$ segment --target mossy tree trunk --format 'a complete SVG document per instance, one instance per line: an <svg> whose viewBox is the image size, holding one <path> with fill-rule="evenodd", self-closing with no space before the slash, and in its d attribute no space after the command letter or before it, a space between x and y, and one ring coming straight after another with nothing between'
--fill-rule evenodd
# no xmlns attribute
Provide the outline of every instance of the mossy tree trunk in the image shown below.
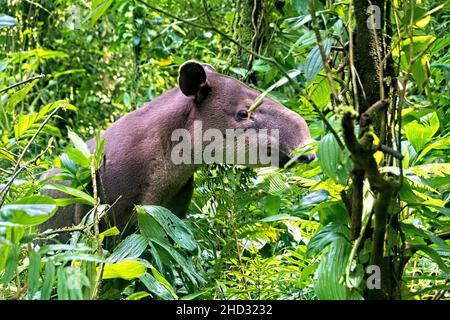
<svg viewBox="0 0 450 320"><path fill-rule="evenodd" d="M231 64L245 69L249 71L244 79L254 83L256 82L256 75L250 71L255 57L247 51L241 48L246 47L259 54L264 55L266 52L273 34L270 24L271 13L273 8L273 1L259 0L238 0L236 3L236 9L233 21L233 38L239 42L241 46L235 46L233 51L230 56Z"/></svg>
<svg viewBox="0 0 450 320"><path fill-rule="evenodd" d="M347 114L343 119L344 138L348 148L351 152L354 165L352 177L353 185L350 198L352 202L352 236L354 240L359 237L371 244L370 260L365 264L366 268L370 266L378 267L380 271L380 288L367 288L364 294L367 299L400 299L401 278L403 268L402 259L401 234L398 221L398 206L396 201L400 185L399 181L381 174L373 155L376 147L372 133L380 138L380 144L392 147L395 124L395 119L390 119L391 125L387 126L387 114L389 110L395 116L396 109L395 100L396 90L391 85L395 82L386 83L383 78L392 71L388 67L390 58L386 59L388 63L382 63L387 53L390 41L389 18L391 4L389 0L353 0L356 25L353 39L354 65L356 69L354 83L356 87L355 101L358 107L359 137L355 137L352 117ZM363 184L364 179L368 180L371 190L375 196L375 201L369 222L364 234L361 235L361 220L363 196ZM389 154L384 156L381 164L387 164L392 165L393 159Z"/></svg>

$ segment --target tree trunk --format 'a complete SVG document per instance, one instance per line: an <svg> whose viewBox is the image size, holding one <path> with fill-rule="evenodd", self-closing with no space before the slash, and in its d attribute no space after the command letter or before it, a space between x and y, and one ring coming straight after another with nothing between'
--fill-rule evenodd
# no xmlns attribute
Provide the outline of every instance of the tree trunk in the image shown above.
<svg viewBox="0 0 450 320"><path fill-rule="evenodd" d="M353 127L351 117L344 117L343 127L347 145L352 154L354 164L352 202L361 201L362 188L361 173L368 180L376 199L372 214L371 227L366 229L362 239L371 241L372 247L370 259L366 266L373 265L380 267L381 277L381 289L366 289L365 297L369 299L400 299L400 287L401 279L400 260L398 246L399 230L390 223L397 220L393 209L399 186L397 182L386 178L379 173L377 165L373 159L373 138L366 138L365 134L372 131L380 140L382 144L392 145L392 141L385 141L393 136L385 134L388 130L386 123L388 106L394 107L386 99L384 92L389 92L383 81L384 68L381 62L386 54L386 47L383 35L385 24L384 14L385 8L385 0L359 0L353 1L356 21L353 48L356 73L356 95L360 126L359 141L351 138ZM352 203L352 235L353 239L359 236L361 221L361 213L362 207L356 203ZM374 104L384 101L385 105L372 112ZM384 159L384 163L388 163L389 159ZM370 20L373 16L375 20Z"/></svg>
<svg viewBox="0 0 450 320"><path fill-rule="evenodd" d="M270 26L270 13L273 6L271 1L259 0L238 0L237 3L233 26L233 37L244 47L248 48L257 53L263 55L267 49L272 36L272 32ZM230 57L233 65L249 70L244 79L254 83L257 81L255 74L250 71L255 57L239 46L235 46L233 51Z"/></svg>

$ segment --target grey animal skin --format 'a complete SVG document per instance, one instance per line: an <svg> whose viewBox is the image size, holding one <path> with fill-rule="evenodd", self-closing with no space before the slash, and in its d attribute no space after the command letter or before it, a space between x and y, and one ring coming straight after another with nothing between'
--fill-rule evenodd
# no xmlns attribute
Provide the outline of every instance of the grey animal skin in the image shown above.
<svg viewBox="0 0 450 320"><path fill-rule="evenodd" d="M194 121L201 120L203 131L213 128L218 129L225 137L226 129L279 129L279 149L280 165L286 164L293 150L309 143L311 139L306 122L296 113L266 97L249 119L242 117L260 93L237 80L219 73L209 65L188 61L179 68L178 87L168 91L136 111L127 114L111 125L101 136L106 139L103 162L99 175L99 190L103 203L112 204L120 197L108 214L108 220L113 222L122 232L127 225L127 233L134 231L137 226L136 216L132 212L135 204L152 204L164 206L182 218L185 214L192 196L193 188L193 175L200 165L188 164L174 164L171 158L172 148L179 142L171 140L172 132L176 129L184 128L193 133ZM86 211L79 205L61 207L52 218L40 227L41 230L51 229L78 224ZM58 191L50 190L49 194L54 197L68 197ZM92 152L95 148L95 141L89 140L88 145ZM313 160L315 155L311 154L302 160L308 161ZM58 172L54 169L44 177L46 178ZM267 135L268 141L273 138ZM58 183L62 181L52 181Z"/></svg>

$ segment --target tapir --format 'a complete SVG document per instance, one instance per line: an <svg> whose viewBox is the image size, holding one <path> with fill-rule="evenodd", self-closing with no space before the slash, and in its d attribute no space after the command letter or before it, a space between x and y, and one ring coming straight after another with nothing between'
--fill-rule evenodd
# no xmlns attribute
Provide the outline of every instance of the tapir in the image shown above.
<svg viewBox="0 0 450 320"><path fill-rule="evenodd" d="M189 60L180 66L178 76L178 86L166 92L140 108L123 116L102 133L105 143L103 159L98 175L98 188L102 203L114 204L108 214L108 220L125 233L133 232L137 226L137 219L133 212L134 205L148 205L153 204L166 207L182 218L188 209L194 188L193 179L194 172L204 163L174 163L172 151L178 141L171 140L174 130L181 129L192 134L196 123L201 123L202 130L214 129L225 137L231 129L240 129L242 133L251 130L266 136L249 142L253 144L268 141L277 147L279 166L289 161L293 150L306 145L311 141L310 133L306 122L300 115L265 96L257 108L250 115L248 109L261 94L234 78L218 73L212 66ZM73 206L61 207L55 215L39 228L43 230L79 224L83 215L78 204L78 209ZM307 163L315 158L314 152L300 158ZM51 195L55 197L68 197L57 191L51 189ZM95 151L95 141L90 139L87 143L91 151ZM202 152L206 143L202 143L200 149L194 152ZM276 132L277 136L271 136L271 132ZM52 171L45 178L56 173ZM52 181L56 183L65 183L60 181Z"/></svg>

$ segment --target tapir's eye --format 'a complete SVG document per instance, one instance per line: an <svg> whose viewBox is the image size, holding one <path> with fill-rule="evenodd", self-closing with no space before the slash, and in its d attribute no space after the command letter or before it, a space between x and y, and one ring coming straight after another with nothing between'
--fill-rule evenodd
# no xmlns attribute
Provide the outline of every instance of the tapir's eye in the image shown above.
<svg viewBox="0 0 450 320"><path fill-rule="evenodd" d="M247 110L240 110L239 112L238 110L237 116L239 120L244 120L248 119L248 114Z"/></svg>

